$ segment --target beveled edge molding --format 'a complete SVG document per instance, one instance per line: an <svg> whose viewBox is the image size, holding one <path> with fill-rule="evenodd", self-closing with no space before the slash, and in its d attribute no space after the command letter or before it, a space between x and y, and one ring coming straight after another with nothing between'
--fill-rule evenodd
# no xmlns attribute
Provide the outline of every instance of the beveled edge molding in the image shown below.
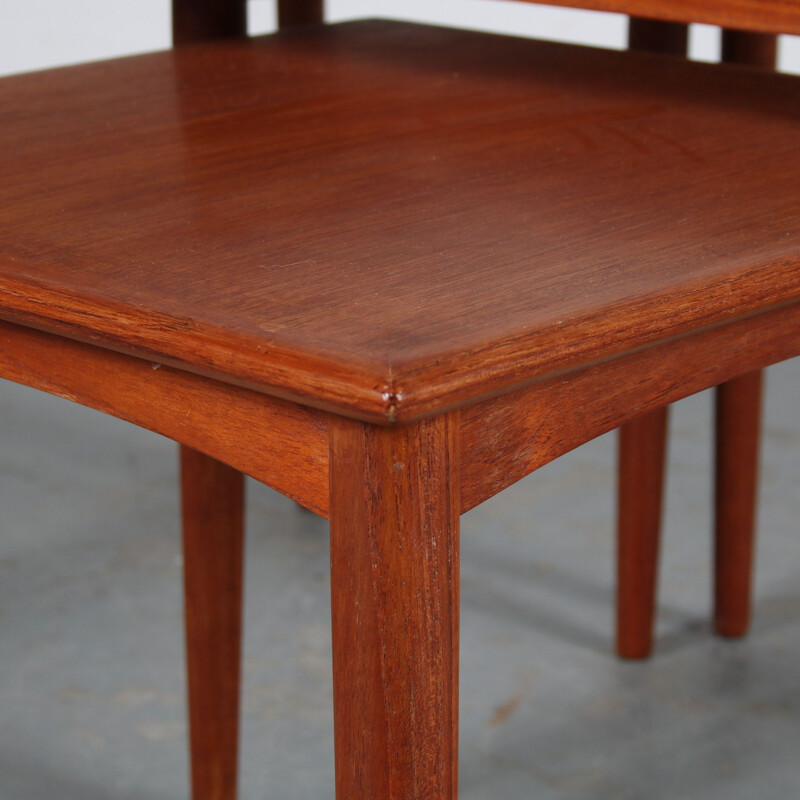
<svg viewBox="0 0 800 800"><path fill-rule="evenodd" d="M800 354L800 303L797 302L639 350L617 358L560 375L461 409L462 513L466 512L557 457L643 413L755 370Z"/></svg>
<svg viewBox="0 0 800 800"><path fill-rule="evenodd" d="M194 448L253 477L327 518L329 501L327 413L132 356L0 320L0 376L95 409L127 421Z"/></svg>
<svg viewBox="0 0 800 800"><path fill-rule="evenodd" d="M610 360L550 378L461 409L461 513L466 512L557 457L643 413L738 376L800 354L800 301L645 348ZM0 320L0 377L53 394L131 422L201 451L253 477L327 518L329 506L328 413L149 361Z"/></svg>

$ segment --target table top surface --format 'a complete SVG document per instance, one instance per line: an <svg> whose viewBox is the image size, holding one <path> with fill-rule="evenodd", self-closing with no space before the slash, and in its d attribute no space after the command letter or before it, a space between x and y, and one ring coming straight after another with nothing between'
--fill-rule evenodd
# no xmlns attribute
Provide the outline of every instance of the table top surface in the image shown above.
<svg viewBox="0 0 800 800"><path fill-rule="evenodd" d="M362 21L5 78L0 85L0 316L349 415L378 421L411 419L800 298L800 79L738 68L381 21Z"/></svg>

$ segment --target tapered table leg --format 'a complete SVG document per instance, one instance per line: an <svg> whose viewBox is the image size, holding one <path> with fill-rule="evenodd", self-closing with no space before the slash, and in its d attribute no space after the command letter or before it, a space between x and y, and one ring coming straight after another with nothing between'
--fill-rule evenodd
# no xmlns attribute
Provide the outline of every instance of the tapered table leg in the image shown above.
<svg viewBox="0 0 800 800"><path fill-rule="evenodd" d="M737 637L745 635L749 625L753 563L761 400L762 394L762 371L757 371L720 385L716 391L716 407L715 562L714 618L716 631L723 636Z"/></svg>
<svg viewBox="0 0 800 800"><path fill-rule="evenodd" d="M621 426L619 436L617 578L617 619L616 642L618 654L623 658L636 659L649 657L652 649L665 458L668 406L650 412Z"/></svg>
<svg viewBox="0 0 800 800"><path fill-rule="evenodd" d="M749 627L754 545L761 404L763 379L761 371L748 374L718 387L716 395L717 426L716 439L714 625L717 632L722 636L739 637L745 635ZM777 36L730 30L722 30L722 61L775 69L777 54Z"/></svg>
<svg viewBox="0 0 800 800"><path fill-rule="evenodd" d="M185 605L192 794L193 800L234 800L236 795L242 599L244 481L241 473L193 449L181 446L181 467Z"/></svg>
<svg viewBox="0 0 800 800"><path fill-rule="evenodd" d="M457 717L459 586L459 514L457 414L449 414L403 426L379 427L342 419L333 421L331 432L331 565L336 784L336 800L455 800L457 793Z"/></svg>
<svg viewBox="0 0 800 800"><path fill-rule="evenodd" d="M664 474L664 464L668 408L663 407L621 426L619 439L616 634L616 650L620 657L630 659L647 658L652 651ZM631 17L629 23L628 49L679 56L687 54L689 26L685 24Z"/></svg>

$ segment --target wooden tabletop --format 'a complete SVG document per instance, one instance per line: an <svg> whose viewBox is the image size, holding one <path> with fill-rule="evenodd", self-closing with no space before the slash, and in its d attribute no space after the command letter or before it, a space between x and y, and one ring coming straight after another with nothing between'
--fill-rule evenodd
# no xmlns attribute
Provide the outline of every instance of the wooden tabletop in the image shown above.
<svg viewBox="0 0 800 800"><path fill-rule="evenodd" d="M737 68L371 20L12 77L0 81L0 316L360 418L378 421L406 420L800 298L800 80Z"/></svg>

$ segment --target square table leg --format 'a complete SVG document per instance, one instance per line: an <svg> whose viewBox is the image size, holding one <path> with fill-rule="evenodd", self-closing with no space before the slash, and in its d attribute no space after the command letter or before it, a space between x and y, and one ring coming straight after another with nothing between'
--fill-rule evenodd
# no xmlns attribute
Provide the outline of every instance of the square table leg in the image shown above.
<svg viewBox="0 0 800 800"><path fill-rule="evenodd" d="M336 791L337 800L454 800L457 796L459 576L459 531L458 414L452 413L401 426L384 427L338 418L332 421L330 435L332 615Z"/></svg>

